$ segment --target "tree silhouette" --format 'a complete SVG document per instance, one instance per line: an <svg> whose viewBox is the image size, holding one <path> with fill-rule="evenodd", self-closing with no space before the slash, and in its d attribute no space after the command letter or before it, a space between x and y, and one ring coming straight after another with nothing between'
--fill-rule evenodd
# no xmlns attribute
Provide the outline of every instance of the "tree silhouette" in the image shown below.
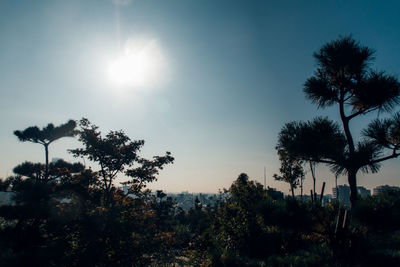
<svg viewBox="0 0 400 267"><path fill-rule="evenodd" d="M84 166L80 163L68 163L61 159L57 161L49 163L48 172L48 177L46 180L45 177L46 173L45 172L46 168L44 164L38 163L34 163L26 161L14 167L13 172L18 175L31 178L38 182L41 181L51 181L61 177L69 176L72 173L78 173L84 170Z"/></svg>
<svg viewBox="0 0 400 267"><path fill-rule="evenodd" d="M279 170L281 174L281 175L274 174L273 176L275 180L282 181L289 183L292 196L293 197L295 196L294 191L300 183L301 179L303 179L304 175L304 173L303 169L301 165L301 161L295 158L293 158L286 154L281 151L280 156L281 166Z"/></svg>
<svg viewBox="0 0 400 267"><path fill-rule="evenodd" d="M113 183L118 174L124 174L132 179L123 184L130 185L129 193L139 195L147 183L155 180L159 170L163 168L164 165L173 163L174 159L168 151L165 156L154 156L152 160L145 159L137 155L144 144L144 140L136 140L132 141L123 131L110 131L105 137L101 137L101 133L96 125L94 125L88 120L84 118L80 122L79 140L82 142L84 147L69 151L76 157L86 157L90 160L97 163L100 168L99 173L101 178L99 182L100 186L105 192L106 197L105 202L109 201L113 192L115 189Z"/></svg>
<svg viewBox="0 0 400 267"><path fill-rule="evenodd" d="M373 58L374 51L359 44L349 36L325 44L314 56L317 62L317 69L313 76L306 81L304 85L305 96L320 108L324 108L337 105L339 112L343 133L334 122L319 118L307 123L294 123L285 125L280 134L278 145L286 148L290 153L295 154L305 159L329 164L336 174L347 174L351 192L351 201L353 205L357 198L357 181L356 176L358 171L369 172L377 172L382 161L398 157L400 115L395 115L392 119L374 120L362 133L364 138L357 143L350 129L350 123L353 119L375 111L380 114L384 112L392 112L399 102L400 84L396 77L384 73L371 70L369 66ZM385 150L390 150L390 154L384 155ZM323 136L321 131L327 131Z"/></svg>
<svg viewBox="0 0 400 267"><path fill-rule="evenodd" d="M284 153L301 161L309 162L313 181L313 192L316 192L315 184L316 180L315 175L315 165L322 162L330 164L335 164L332 160L328 162L327 159L337 158L338 156L342 154L345 144L345 138L338 125L326 118L322 117L317 117L311 121L305 122L295 122L287 123L281 130L278 137L278 143L276 147L280 155Z"/></svg>
<svg viewBox="0 0 400 267"><path fill-rule="evenodd" d="M18 130L14 131L14 135L16 135L20 141L25 142L27 141L44 145L45 153L45 167L44 180L47 181L49 177L49 150L48 148L51 143L63 137L71 137L75 135L75 131L76 123L74 120L70 120L66 123L60 125L56 127L50 122L45 128L40 129L36 126L29 127L22 131Z"/></svg>

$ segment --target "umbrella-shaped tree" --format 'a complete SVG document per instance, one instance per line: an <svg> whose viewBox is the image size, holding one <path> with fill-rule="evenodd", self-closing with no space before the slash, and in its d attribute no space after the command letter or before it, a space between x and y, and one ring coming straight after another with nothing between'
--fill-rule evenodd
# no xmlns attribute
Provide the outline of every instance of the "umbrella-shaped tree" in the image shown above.
<svg viewBox="0 0 400 267"><path fill-rule="evenodd" d="M357 142L353 133L350 129L350 122L354 119L372 112L392 112L400 100L400 84L397 78L388 74L371 70L370 64L373 59L374 51L359 44L350 37L342 37L337 40L325 44L314 56L317 62L317 69L313 76L305 82L304 89L307 98L320 108L326 108L334 105L338 106L341 123L341 128L335 123L326 119L318 118L308 123L300 122L285 124L279 136L278 146L301 159L330 164L335 174L347 173L351 194L351 202L354 203L357 199L357 174L360 170L364 172L378 172L381 162L399 156L399 147L400 115L395 115L392 119L374 120L363 132L363 138Z"/></svg>
<svg viewBox="0 0 400 267"><path fill-rule="evenodd" d="M16 135L20 141L25 142L27 141L40 144L44 146L45 152L45 171L44 180L47 181L49 177L49 145L53 142L63 137L71 137L75 135L76 131L75 132L76 122L73 120L69 120L68 122L55 127L51 122L44 128L40 129L36 126L29 127L22 131L18 130L14 131L14 135Z"/></svg>

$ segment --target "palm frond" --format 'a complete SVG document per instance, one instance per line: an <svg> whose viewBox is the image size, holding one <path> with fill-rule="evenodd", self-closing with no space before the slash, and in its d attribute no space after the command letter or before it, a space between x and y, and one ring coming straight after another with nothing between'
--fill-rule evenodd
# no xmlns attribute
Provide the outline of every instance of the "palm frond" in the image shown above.
<svg viewBox="0 0 400 267"><path fill-rule="evenodd" d="M285 125L279 134L278 139L278 144L276 148L294 157L300 158L304 160L310 160L318 162L324 159L334 160L342 154L346 145L345 138L338 125L327 118L323 117L318 117L313 120L306 122L292 122Z"/></svg>
<svg viewBox="0 0 400 267"><path fill-rule="evenodd" d="M381 166L381 164L377 163L372 163L373 161L382 155L382 147L373 142L367 141L362 141L364 142L359 142L357 145L357 149L352 160L352 164L355 166L359 166L361 171L365 173L369 173L370 172L374 173L378 172Z"/></svg>
<svg viewBox="0 0 400 267"><path fill-rule="evenodd" d="M319 69L333 76L338 75L343 77L344 74L350 75L354 78L366 71L370 63L373 59L374 50L364 46L362 46L358 43L350 36L345 36L323 45L319 52L315 53L314 56L316 58Z"/></svg>
<svg viewBox="0 0 400 267"><path fill-rule="evenodd" d="M369 124L367 128L362 131L362 134L369 140L377 145L379 145L383 147L390 148L389 133L392 124L392 120L390 119L376 119L369 123Z"/></svg>
<svg viewBox="0 0 400 267"><path fill-rule="evenodd" d="M395 145L395 148L399 148L400 146L400 112L397 112L392 118L392 126L389 131L389 140L394 147Z"/></svg>
<svg viewBox="0 0 400 267"><path fill-rule="evenodd" d="M371 72L368 77L360 82L353 92L354 96L352 99L351 103L354 109L358 111L363 111L365 112L371 109L377 109L381 112L389 112L393 110L400 102L400 84L395 76L387 75L383 72Z"/></svg>
<svg viewBox="0 0 400 267"><path fill-rule="evenodd" d="M323 108L331 106L335 104L338 100L338 94L337 90L330 85L327 80L320 77L316 76L310 78L305 82L303 90L305 94L307 99L309 99L312 103L316 104L319 108Z"/></svg>
<svg viewBox="0 0 400 267"><path fill-rule="evenodd" d="M362 133L367 139L377 145L379 145L384 148L393 149L398 149L400 145L400 113L396 113L392 118L378 119L373 120L368 126Z"/></svg>

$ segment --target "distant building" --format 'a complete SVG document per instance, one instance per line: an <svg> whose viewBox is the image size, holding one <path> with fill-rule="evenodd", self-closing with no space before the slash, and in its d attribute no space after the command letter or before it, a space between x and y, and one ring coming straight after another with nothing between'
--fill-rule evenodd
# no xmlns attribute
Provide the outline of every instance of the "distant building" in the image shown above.
<svg viewBox="0 0 400 267"><path fill-rule="evenodd" d="M399 190L400 192L400 187L394 186L384 185L380 185L373 189L373 195L377 195L381 193L382 191L389 190Z"/></svg>
<svg viewBox="0 0 400 267"><path fill-rule="evenodd" d="M350 205L350 187L347 185L339 185L337 189L335 188L332 189L333 193L333 199L337 199L338 200L346 205ZM362 198L364 198L368 196L371 196L371 190L368 189L362 186L358 186L357 189L358 195Z"/></svg>
<svg viewBox="0 0 400 267"><path fill-rule="evenodd" d="M366 196L371 196L371 190L367 189L366 188L362 186L358 186L357 189L357 191L360 197L363 198L368 197Z"/></svg>
<svg viewBox="0 0 400 267"><path fill-rule="evenodd" d="M211 207L224 200L224 196L220 195L221 194L201 193L189 193L188 191L184 191L180 193L168 193L168 196L173 198L172 199L176 202L176 207L181 208L184 210L188 210L197 206L198 207ZM197 203L196 201L197 198Z"/></svg>
<svg viewBox="0 0 400 267"><path fill-rule="evenodd" d="M350 187L347 185L339 185L336 189L336 187L332 189L333 194L333 198L344 204L348 206L350 206Z"/></svg>

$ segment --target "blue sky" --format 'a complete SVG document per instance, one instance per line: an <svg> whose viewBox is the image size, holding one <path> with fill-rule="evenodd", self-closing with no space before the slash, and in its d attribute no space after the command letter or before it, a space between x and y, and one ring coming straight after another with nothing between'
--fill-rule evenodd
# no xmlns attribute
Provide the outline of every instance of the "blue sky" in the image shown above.
<svg viewBox="0 0 400 267"><path fill-rule="evenodd" d="M319 110L306 100L302 92L302 85L315 69L315 63L312 56L323 44L342 35L352 34L355 39L377 51L374 68L396 75L400 73L400 21L399 17L400 3L396 1L243 1L170 0L166 1L133 0L122 6L111 0L83 1L20 1L2 0L0 4L0 101L1 113L0 148L0 178L12 174L12 167L25 160L43 161L42 147L34 144L19 143L11 132L33 125L43 126L50 122L59 124L71 119L88 118L105 132L122 128L131 138L147 140L142 155L151 156L171 151L176 159L175 164L166 168L151 187L171 191L214 192L231 184L242 171L262 183L263 167L267 167L268 184L288 193L288 185L273 181L272 175L278 171L279 161L274 148L277 140L277 135L284 123L294 120L306 120L318 115L325 115L338 119L336 109ZM119 87L107 78L110 61L125 44L139 40L155 40L165 63L161 74L152 78L156 85L141 88ZM370 188L380 184L400 185L398 159L384 163L381 173L359 177L359 183ZM74 160L65 150L79 146L76 140L64 138L51 146L51 156ZM329 190L333 185L333 176L327 169L320 167L316 170L320 182L327 181ZM372 116L361 119L351 125L356 135ZM346 183L344 176L339 183ZM310 178L305 184L311 186Z"/></svg>

